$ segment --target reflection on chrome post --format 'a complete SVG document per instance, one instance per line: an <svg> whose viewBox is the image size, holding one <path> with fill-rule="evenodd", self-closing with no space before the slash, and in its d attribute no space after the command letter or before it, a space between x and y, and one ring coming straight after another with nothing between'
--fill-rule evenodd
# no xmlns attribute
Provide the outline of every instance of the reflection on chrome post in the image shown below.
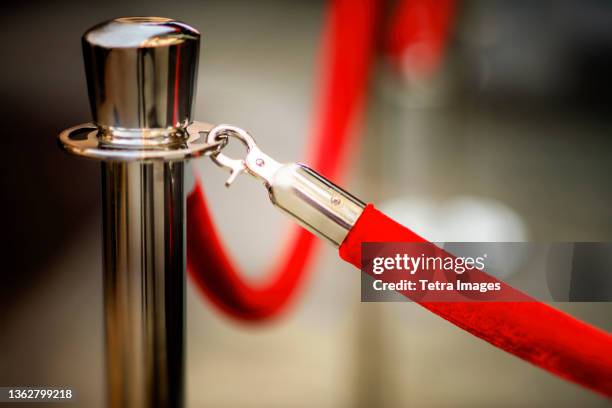
<svg viewBox="0 0 612 408"><path fill-rule="evenodd" d="M103 214L104 230L104 289L106 334L106 358L108 374L109 406L181 406L183 399L184 356L185 224L185 198L183 186L183 163L128 163L102 163Z"/></svg>

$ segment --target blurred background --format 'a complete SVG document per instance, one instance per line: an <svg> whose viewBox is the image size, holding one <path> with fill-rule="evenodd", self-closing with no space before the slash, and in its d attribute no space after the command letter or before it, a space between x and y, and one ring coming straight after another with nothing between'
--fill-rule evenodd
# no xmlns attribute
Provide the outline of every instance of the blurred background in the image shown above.
<svg viewBox="0 0 612 408"><path fill-rule="evenodd" d="M0 298L0 386L64 385L76 390L78 407L104 406L99 164L64 155L56 146L55 137L64 128L90 120L80 45L80 35L93 24L118 16L155 15L180 19L202 31L203 39L195 119L215 123L231 123L250 130L267 153L283 162L303 158L312 125L325 3L318 1L150 1L142 2L19 1L3 7L4 62L0 65L1 113L5 130L2 143L5 153L0 174L3 235ZM458 1L441 65L425 75L414 68L414 54L379 55L368 97L361 145L355 148L345 185L356 195L379 206L421 234L439 241L610 241L612 237L612 3L604 1L520 1L468 0ZM563 406L606 406L609 401L541 371L473 337L411 303L360 303L359 273L337 259L334 248L325 248L292 309L279 320L260 326L244 326L222 316L189 284L187 300L187 406L232 407ZM204 158L192 164L201 175L214 213L227 244L250 279L259 277L279 252L287 224L284 217L271 207L260 185L244 177L228 191L222 186L226 175ZM611 303L555 303L556 307L608 331L612 330ZM387 15L392 16L395 2L386 3Z"/></svg>

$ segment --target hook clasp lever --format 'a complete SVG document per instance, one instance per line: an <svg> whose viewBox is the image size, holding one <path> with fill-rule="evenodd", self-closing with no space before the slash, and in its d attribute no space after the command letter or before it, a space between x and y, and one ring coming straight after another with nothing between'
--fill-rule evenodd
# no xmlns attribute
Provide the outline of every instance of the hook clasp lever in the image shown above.
<svg viewBox="0 0 612 408"><path fill-rule="evenodd" d="M213 152L210 156L215 164L230 171L230 176L225 183L226 187L229 187L241 173L246 172L254 177L263 181L267 184L271 184L274 175L283 165L261 151L257 145L253 137L246 131L235 126L222 124L216 126L208 132L207 141L209 143L214 142L220 145L216 152ZM220 152L228 142L230 137L238 139L247 148L247 153L244 159L233 159Z"/></svg>

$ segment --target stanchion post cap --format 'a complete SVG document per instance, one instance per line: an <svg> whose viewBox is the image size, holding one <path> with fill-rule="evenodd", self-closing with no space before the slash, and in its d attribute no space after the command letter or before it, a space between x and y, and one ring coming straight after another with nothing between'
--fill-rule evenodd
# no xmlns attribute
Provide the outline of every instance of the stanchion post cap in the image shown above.
<svg viewBox="0 0 612 408"><path fill-rule="evenodd" d="M94 122L103 133L138 137L155 136L187 127L191 120L196 83L200 37L199 32L186 24L168 18L152 17L122 17L96 25L83 35L82 44L91 108Z"/></svg>
<svg viewBox="0 0 612 408"><path fill-rule="evenodd" d="M94 124L88 123L72 127L61 132L58 138L60 146L69 153L88 158L109 161L178 161L216 151L221 144L207 144L205 135L213 126L207 123L192 121L192 113L196 88L200 35L198 31L183 23L171 19L158 17L122 17L96 25L83 35L82 43L90 102Z"/></svg>

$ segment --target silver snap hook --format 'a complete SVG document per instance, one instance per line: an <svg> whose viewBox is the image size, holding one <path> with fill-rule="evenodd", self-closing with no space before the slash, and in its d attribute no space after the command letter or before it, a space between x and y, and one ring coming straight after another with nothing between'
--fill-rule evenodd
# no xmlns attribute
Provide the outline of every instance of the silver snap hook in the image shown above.
<svg viewBox="0 0 612 408"><path fill-rule="evenodd" d="M247 148L247 156L253 149L257 149L254 139L249 133L242 129L234 126L222 124L216 126L210 130L207 136L207 143L222 143L217 151L211 154L210 157L215 164L230 171L230 175L225 184L228 188L239 175L247 170L247 167L244 159L233 159L221 152L222 148L226 146L229 138L232 137L237 139Z"/></svg>
<svg viewBox="0 0 612 408"><path fill-rule="evenodd" d="M238 127L222 124L211 129L207 136L207 144L215 144L219 146L216 151L210 154L210 157L214 163L221 167L229 170L231 174L225 184L228 188L240 173L245 172L256 178L261 180L268 184L272 183L274 175L282 165L272 158L261 151L257 145L253 137L246 131ZM228 139L232 137L238 139L246 148L246 156L242 159L233 159L222 153L223 148L227 145Z"/></svg>

